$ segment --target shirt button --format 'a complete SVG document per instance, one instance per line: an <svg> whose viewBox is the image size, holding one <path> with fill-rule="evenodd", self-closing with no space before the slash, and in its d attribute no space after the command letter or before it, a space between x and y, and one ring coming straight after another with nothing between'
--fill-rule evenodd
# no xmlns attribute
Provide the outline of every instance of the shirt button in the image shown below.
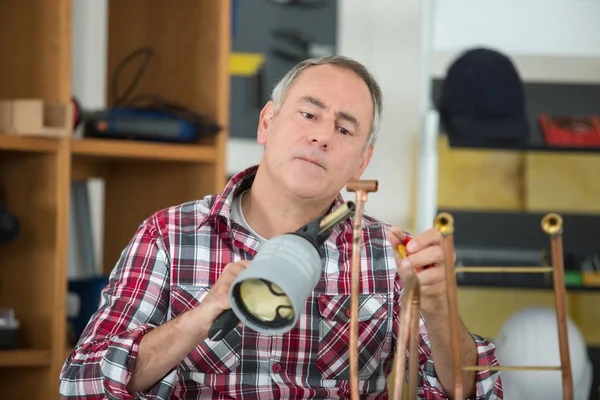
<svg viewBox="0 0 600 400"><path fill-rule="evenodd" d="M272 366L272 371L275 373L280 373L282 371L282 367L280 363L274 363Z"/></svg>
<svg viewBox="0 0 600 400"><path fill-rule="evenodd" d="M350 309L346 309L345 314L349 319L351 316L351 311Z"/></svg>

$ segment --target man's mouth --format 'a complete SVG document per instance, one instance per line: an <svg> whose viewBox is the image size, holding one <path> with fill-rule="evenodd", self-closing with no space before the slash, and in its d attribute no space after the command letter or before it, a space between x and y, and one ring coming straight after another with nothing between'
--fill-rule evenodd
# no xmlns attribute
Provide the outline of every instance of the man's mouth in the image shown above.
<svg viewBox="0 0 600 400"><path fill-rule="evenodd" d="M305 161L318 166L324 169L325 169L321 163L319 163L319 161L313 158L307 157L300 157L301 160Z"/></svg>

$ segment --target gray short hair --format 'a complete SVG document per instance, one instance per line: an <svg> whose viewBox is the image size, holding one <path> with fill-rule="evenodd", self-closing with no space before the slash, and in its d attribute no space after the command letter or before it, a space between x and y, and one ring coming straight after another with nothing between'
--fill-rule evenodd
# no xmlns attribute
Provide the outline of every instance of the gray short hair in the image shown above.
<svg viewBox="0 0 600 400"><path fill-rule="evenodd" d="M379 85L375 78L365 66L359 62L344 56L335 55L318 58L305 59L292 68L276 85L272 90L271 99L274 102L275 110L278 110L285 98L289 89L293 84L300 74L308 68L314 66L327 64L350 70L359 76L366 84L371 94L373 105L373 115L371 127L365 148L375 144L380 126L383 110L383 96Z"/></svg>

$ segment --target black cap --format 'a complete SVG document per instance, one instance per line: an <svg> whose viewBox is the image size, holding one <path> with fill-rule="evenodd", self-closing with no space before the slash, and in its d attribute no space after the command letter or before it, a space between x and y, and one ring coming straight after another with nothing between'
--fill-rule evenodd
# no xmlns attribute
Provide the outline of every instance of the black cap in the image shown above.
<svg viewBox="0 0 600 400"><path fill-rule="evenodd" d="M526 114L524 88L516 69L508 57L494 50L483 48L475 48L467 51L455 60L449 68L443 83L438 104L438 111L451 143L469 145L524 144L529 136L529 128Z"/></svg>

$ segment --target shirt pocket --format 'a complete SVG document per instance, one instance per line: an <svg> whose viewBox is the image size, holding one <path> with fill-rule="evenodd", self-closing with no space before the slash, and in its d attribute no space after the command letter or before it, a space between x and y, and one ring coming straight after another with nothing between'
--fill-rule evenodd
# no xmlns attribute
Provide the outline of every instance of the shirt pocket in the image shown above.
<svg viewBox="0 0 600 400"><path fill-rule="evenodd" d="M240 365L240 358L239 356L242 339L241 326L239 326L219 341L212 341L207 339L198 344L195 348L180 364L180 368L189 372L199 372L209 374L222 374L234 371ZM209 293L210 287L188 285L178 285L171 288L171 313L172 319L196 307L204 298Z"/></svg>
<svg viewBox="0 0 600 400"><path fill-rule="evenodd" d="M320 316L319 327L319 345L317 357L317 367L325 379L350 380L349 356L350 330L350 295L333 295L323 294L318 296L318 304ZM380 370L382 362L382 352L388 331L388 294L360 294L359 299L358 324L358 373L359 379L367 379Z"/></svg>

